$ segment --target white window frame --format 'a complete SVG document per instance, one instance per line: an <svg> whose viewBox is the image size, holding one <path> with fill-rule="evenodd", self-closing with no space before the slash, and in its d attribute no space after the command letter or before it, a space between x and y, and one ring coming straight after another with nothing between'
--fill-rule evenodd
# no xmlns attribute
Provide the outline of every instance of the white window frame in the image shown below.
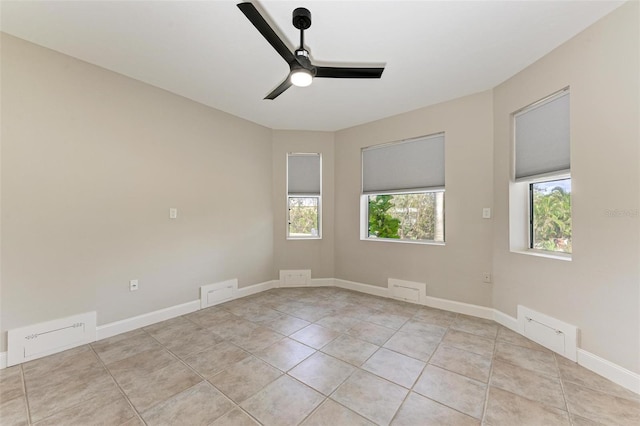
<svg viewBox="0 0 640 426"><path fill-rule="evenodd" d="M564 170L516 179L516 172L515 168L516 160L516 117L522 113L559 98L569 92L569 87L562 89L511 114L512 146L511 178L509 188L509 236L510 252L566 261L572 261L572 253L550 251L533 248L532 233L533 220L532 215L533 210L530 188L531 184L572 178L570 170Z"/></svg>
<svg viewBox="0 0 640 426"><path fill-rule="evenodd" d="M286 239L294 241L297 240L322 240L322 191L322 153L316 152L291 152L286 154L285 165L286 163L286 207ZM320 194L309 194L301 193L289 194L289 156L293 155L317 155L319 158L319 172ZM318 224L317 235L313 235L295 236L290 234L290 203L292 198L317 198L317 222Z"/></svg>
<svg viewBox="0 0 640 426"><path fill-rule="evenodd" d="M376 193L371 193L361 194L360 205L361 216L360 223L360 239L364 241L389 242L396 243L415 244L444 246L446 243L446 230L445 207L446 201L445 188L434 188L426 190L402 191L388 191ZM429 240L383 238L373 237L369 236L369 213L368 209L369 205L368 200L369 196L386 195L421 194L424 193L442 193L443 213L443 241Z"/></svg>

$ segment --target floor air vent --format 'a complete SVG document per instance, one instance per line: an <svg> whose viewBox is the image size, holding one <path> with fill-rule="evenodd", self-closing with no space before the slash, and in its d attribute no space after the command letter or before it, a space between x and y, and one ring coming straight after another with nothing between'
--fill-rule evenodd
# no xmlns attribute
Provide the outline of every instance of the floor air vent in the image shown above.
<svg viewBox="0 0 640 426"><path fill-rule="evenodd" d="M518 305L518 321L521 334L545 347L574 361L577 361L577 327L520 305Z"/></svg>
<svg viewBox="0 0 640 426"><path fill-rule="evenodd" d="M96 312L94 311L24 327L8 331L8 344L7 365L9 366L25 362L95 341L96 337Z"/></svg>

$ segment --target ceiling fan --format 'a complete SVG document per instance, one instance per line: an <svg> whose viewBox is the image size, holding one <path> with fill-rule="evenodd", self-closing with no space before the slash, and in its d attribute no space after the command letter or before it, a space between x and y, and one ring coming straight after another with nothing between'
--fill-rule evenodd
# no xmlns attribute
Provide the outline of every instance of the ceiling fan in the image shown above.
<svg viewBox="0 0 640 426"><path fill-rule="evenodd" d="M300 47L293 53L278 36L252 3L248 2L238 3L238 7L263 36L288 64L290 68L290 72L286 79L276 88L263 99L274 100L292 85L303 87L310 85L314 77L321 78L380 78L385 67L338 67L314 66L311 62L308 51L304 47L304 30L311 26L311 12L305 8L296 8L293 12L293 26L300 30Z"/></svg>

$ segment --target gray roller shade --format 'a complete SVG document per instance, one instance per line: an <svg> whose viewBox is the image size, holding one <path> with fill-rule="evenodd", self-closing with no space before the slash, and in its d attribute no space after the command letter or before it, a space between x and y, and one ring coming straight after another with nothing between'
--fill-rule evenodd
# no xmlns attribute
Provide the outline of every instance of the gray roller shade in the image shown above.
<svg viewBox="0 0 640 426"><path fill-rule="evenodd" d="M570 99L569 92L564 92L546 101L527 109L515 115L515 138L516 154L515 175L516 179L528 178L556 172L566 171L570 170Z"/></svg>
<svg viewBox="0 0 640 426"><path fill-rule="evenodd" d="M363 149L362 153L363 193L372 193L419 190L445 188L444 133L395 143L372 147Z"/></svg>
<svg viewBox="0 0 640 426"><path fill-rule="evenodd" d="M287 157L287 168L288 190L288 195L320 195L321 187L321 159L320 154L315 153L311 154L306 154L290 153Z"/></svg>

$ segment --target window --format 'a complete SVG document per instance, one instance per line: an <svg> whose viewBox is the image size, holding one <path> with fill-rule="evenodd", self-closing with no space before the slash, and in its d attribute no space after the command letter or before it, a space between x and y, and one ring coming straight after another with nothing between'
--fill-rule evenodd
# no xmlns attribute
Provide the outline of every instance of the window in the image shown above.
<svg viewBox="0 0 640 426"><path fill-rule="evenodd" d="M571 234L571 184L570 165L569 90L565 89L529 106L514 114L515 140L515 181L512 196L518 198L518 194L527 194L528 217L522 219L528 226L528 249L557 253L572 253Z"/></svg>
<svg viewBox="0 0 640 426"><path fill-rule="evenodd" d="M287 159L287 239L321 239L321 155L317 153L288 153Z"/></svg>
<svg viewBox="0 0 640 426"><path fill-rule="evenodd" d="M366 148L362 150L362 216L361 239L414 242L444 242L444 134L438 134L399 142Z"/></svg>
<svg viewBox="0 0 640 426"><path fill-rule="evenodd" d="M530 216L531 220L530 233L530 248L549 251L571 253L571 178L539 182L529 184L530 197L529 202L531 207Z"/></svg>

